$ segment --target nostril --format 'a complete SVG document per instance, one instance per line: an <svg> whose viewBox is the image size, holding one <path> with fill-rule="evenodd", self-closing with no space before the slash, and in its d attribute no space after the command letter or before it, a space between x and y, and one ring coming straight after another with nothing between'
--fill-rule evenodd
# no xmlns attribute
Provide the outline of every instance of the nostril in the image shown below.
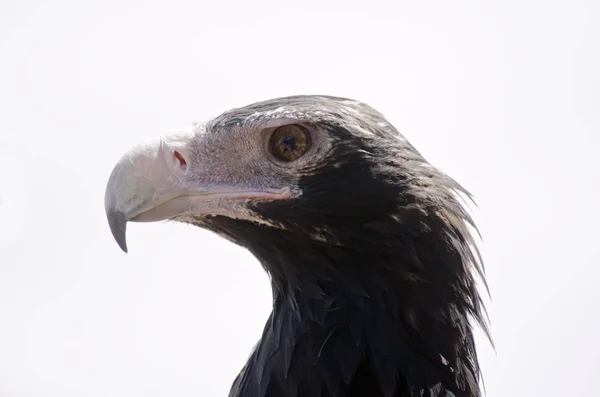
<svg viewBox="0 0 600 397"><path fill-rule="evenodd" d="M174 149L173 154L173 159L175 163L176 164L177 164L182 171L186 173L188 166L187 162L181 153Z"/></svg>

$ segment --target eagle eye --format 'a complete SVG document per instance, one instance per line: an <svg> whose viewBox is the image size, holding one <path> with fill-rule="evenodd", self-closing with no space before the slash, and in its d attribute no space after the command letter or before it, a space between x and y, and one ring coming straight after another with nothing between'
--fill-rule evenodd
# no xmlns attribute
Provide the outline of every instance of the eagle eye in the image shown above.
<svg viewBox="0 0 600 397"><path fill-rule="evenodd" d="M281 126L275 129L270 137L269 146L269 152L277 159L284 162L290 162L299 158L307 152L311 144L309 135L305 128L297 124L290 124Z"/></svg>

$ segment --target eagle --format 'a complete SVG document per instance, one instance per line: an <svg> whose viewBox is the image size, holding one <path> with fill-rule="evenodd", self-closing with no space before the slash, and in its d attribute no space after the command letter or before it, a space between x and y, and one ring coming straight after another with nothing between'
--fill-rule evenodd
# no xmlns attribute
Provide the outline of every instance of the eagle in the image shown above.
<svg viewBox="0 0 600 397"><path fill-rule="evenodd" d="M482 261L475 239L479 234L467 207L473 196L457 182L430 164L382 114L363 102L347 98L319 95L300 95L267 100L230 110L211 120L134 147L120 158L109 177L105 195L105 210L113 238L126 253L126 222L150 222L170 220L199 226L246 248L259 260L271 279L273 306L260 339L231 387L229 397L481 397L481 376L472 329L478 325L489 337L488 322L478 284L486 286Z"/></svg>

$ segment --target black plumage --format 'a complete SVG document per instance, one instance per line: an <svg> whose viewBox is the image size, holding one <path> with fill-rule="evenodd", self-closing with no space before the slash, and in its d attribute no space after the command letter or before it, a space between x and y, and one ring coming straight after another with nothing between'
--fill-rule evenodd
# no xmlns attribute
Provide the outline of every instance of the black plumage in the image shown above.
<svg viewBox="0 0 600 397"><path fill-rule="evenodd" d="M344 396L398 397L403 396L479 396L479 370L469 316L485 327L481 302L473 272L479 272L479 258L468 225L475 226L459 201L459 195L469 196L457 183L427 163L419 153L388 124L377 127L384 118L366 106L358 120L371 135L357 134L352 127L352 122L331 111L313 120L335 138L336 143L323 164L301 179L299 185L304 194L293 202L257 203L253 209L265 218L281 223L284 227L279 229L224 217L205 218L204 224L248 248L260 261L272 277L274 307L261 339L248 363L235 382L230 396L258 397L293 396L331 397ZM326 231L323 242L312 237L318 229Z"/></svg>
<svg viewBox="0 0 600 397"><path fill-rule="evenodd" d="M472 234L476 228L460 200L471 198L459 184L429 164L420 154L381 114L364 104L341 98L318 96L298 96L267 101L227 112L206 124L204 134L217 134L221 131L278 117L300 120L306 127L327 135L330 144L317 161L309 162L296 170L297 179L293 188L302 193L288 200L249 200L246 205L262 222L216 214L194 215L186 221L214 231L249 249L259 260L271 277L274 304L262 336L248 362L234 382L230 397L480 397L480 373L470 319L487 330L482 301L475 280L484 280L479 256ZM204 155L219 157L205 150Z"/></svg>

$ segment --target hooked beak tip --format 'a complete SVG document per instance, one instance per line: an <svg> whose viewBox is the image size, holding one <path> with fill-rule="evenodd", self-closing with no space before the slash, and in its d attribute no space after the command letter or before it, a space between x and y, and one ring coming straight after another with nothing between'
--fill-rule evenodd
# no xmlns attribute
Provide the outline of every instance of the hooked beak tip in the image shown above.
<svg viewBox="0 0 600 397"><path fill-rule="evenodd" d="M126 239L126 232L127 218L124 213L117 211L107 211L107 217L110 229L115 240L121 249L126 253L128 252L127 244Z"/></svg>

